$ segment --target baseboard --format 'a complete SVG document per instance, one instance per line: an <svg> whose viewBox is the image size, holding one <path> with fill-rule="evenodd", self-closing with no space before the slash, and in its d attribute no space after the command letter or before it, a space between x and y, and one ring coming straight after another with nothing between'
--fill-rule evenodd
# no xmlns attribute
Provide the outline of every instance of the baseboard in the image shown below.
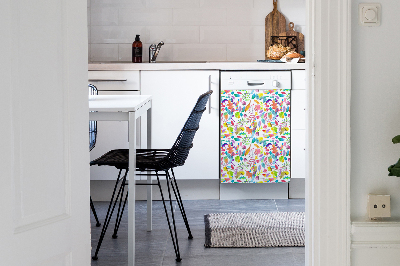
<svg viewBox="0 0 400 266"><path fill-rule="evenodd" d="M177 180L178 183L182 199L187 200L214 199L219 199L219 180ZM112 191L116 181L104 180L91 180L91 196L94 201L109 201L112 194ZM136 200L147 200L147 186L143 185L136 185ZM153 194L153 200L161 200L161 195L158 186L152 186ZM163 193L167 193L166 182L165 180L161 180L162 190L163 188ZM146 181L136 181L143 184L147 182Z"/></svg>
<svg viewBox="0 0 400 266"><path fill-rule="evenodd" d="M288 199L288 194L290 198L304 198L304 179L292 179L291 183L289 183L289 194L288 193L288 183L258 184L220 184L219 180L178 180L179 187L182 198L186 200L217 199L227 200L242 199ZM91 180L91 196L94 201L109 201L115 184L115 180ZM139 185L136 188L136 200L146 200L147 188L149 186ZM161 198L158 186L152 186L154 200L161 200ZM161 180L163 191L166 191L166 180ZM137 183L146 183L146 181L137 181Z"/></svg>
<svg viewBox="0 0 400 266"><path fill-rule="evenodd" d="M351 256L352 266L364 266L387 265L399 265L400 257L400 219L389 219L385 221L355 221L352 223L351 248Z"/></svg>
<svg viewBox="0 0 400 266"><path fill-rule="evenodd" d="M290 182L288 183L289 185L289 198L305 198L305 178L291 178Z"/></svg>
<svg viewBox="0 0 400 266"><path fill-rule="evenodd" d="M370 247L378 248L382 247L385 248L400 248L400 220L396 219L389 219L385 221L354 221L352 224L352 248L372 248Z"/></svg>

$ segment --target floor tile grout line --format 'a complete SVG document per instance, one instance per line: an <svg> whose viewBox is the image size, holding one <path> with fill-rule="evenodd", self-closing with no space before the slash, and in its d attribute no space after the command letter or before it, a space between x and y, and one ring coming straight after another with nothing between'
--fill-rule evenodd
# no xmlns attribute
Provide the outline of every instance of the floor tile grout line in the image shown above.
<svg viewBox="0 0 400 266"><path fill-rule="evenodd" d="M277 203L275 199L273 199L274 203L275 203L276 211L280 212L279 211L279 209Z"/></svg>

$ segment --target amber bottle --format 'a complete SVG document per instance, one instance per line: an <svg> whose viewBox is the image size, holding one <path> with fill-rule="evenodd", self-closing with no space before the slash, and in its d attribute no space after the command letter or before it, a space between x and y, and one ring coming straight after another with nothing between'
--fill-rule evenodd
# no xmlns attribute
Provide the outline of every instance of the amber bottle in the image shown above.
<svg viewBox="0 0 400 266"><path fill-rule="evenodd" d="M136 35L135 41L132 44L132 62L135 63L142 63L142 43L140 40L140 35Z"/></svg>

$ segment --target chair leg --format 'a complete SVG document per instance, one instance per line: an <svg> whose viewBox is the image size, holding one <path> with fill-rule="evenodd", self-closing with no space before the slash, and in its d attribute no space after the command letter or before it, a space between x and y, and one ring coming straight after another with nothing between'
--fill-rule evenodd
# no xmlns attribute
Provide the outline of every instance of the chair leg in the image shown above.
<svg viewBox="0 0 400 266"><path fill-rule="evenodd" d="M113 203L116 189L120 180L122 169L120 169L118 177L114 188L110 202L106 216L105 221L103 225L102 231L99 239L95 253L96 254L92 257L93 261L98 259L98 253L105 235L107 229L109 224L114 210L116 205L117 201L114 202L114 205ZM120 185L116 198L117 199L119 198L121 191L121 187ZM126 170L123 178L123 182L125 182L128 170Z"/></svg>
<svg viewBox="0 0 400 266"><path fill-rule="evenodd" d="M174 236L171 226L169 217L164 198L160 182L157 170L156 173L158 185L163 203L164 208L168 224L170 233L174 248L176 256L176 260L177 262L181 261L177 236L175 222L173 211L171 196L169 186L169 181L167 176L167 185L169 194L169 198L171 209L172 216L174 229L175 237Z"/></svg>
<svg viewBox="0 0 400 266"><path fill-rule="evenodd" d="M126 193L124 203L121 210L121 206L123 198L124 192L124 188L126 185L126 180L124 180L124 182L120 185L123 186L122 192L120 196L120 201L119 205L118 210L116 221L114 229L114 234L113 232L112 238L116 239L118 237L117 233L121 222L123 213L124 211L128 196L128 190Z"/></svg>
<svg viewBox="0 0 400 266"><path fill-rule="evenodd" d="M101 225L101 223L99 221L94 205L91 196L90 199L90 203L91 209L96 221L96 227L100 227Z"/></svg>
<svg viewBox="0 0 400 266"><path fill-rule="evenodd" d="M170 176L171 181L171 185L176 199L177 199L178 205L187 229L188 233L188 239L193 239L193 238L189 225L185 211L181 197L177 183L175 177L173 170L174 169L171 169L172 175L172 179Z"/></svg>

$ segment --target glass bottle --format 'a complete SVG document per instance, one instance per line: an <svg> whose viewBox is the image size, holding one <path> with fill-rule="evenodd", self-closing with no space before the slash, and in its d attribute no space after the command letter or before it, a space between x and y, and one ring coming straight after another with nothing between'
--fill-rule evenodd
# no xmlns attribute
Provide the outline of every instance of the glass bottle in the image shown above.
<svg viewBox="0 0 400 266"><path fill-rule="evenodd" d="M132 62L135 63L142 63L142 43L140 40L140 35L136 35L135 41L132 44Z"/></svg>

